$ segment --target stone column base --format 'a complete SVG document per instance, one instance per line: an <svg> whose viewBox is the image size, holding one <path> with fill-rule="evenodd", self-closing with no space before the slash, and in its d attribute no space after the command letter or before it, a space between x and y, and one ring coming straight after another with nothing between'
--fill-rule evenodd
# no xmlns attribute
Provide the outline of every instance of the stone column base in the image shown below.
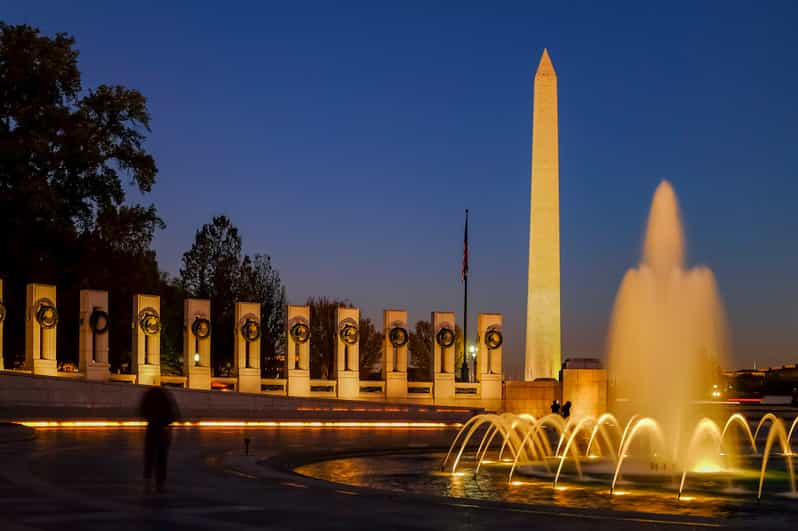
<svg viewBox="0 0 798 531"><path fill-rule="evenodd" d="M261 372L260 368L238 368L238 392L251 393L261 394Z"/></svg>
<svg viewBox="0 0 798 531"><path fill-rule="evenodd" d="M347 399L357 399L359 396L359 375L358 371L338 371L337 390L338 398Z"/></svg>
<svg viewBox="0 0 798 531"><path fill-rule="evenodd" d="M394 372L386 372L386 399L404 399L408 397L407 374L408 373L396 371Z"/></svg>
<svg viewBox="0 0 798 531"><path fill-rule="evenodd" d="M84 369L84 379L91 381L108 381L110 378L110 371L108 363L97 363L89 362Z"/></svg>
<svg viewBox="0 0 798 531"><path fill-rule="evenodd" d="M442 400L450 402L455 398L455 379L453 373L434 373L434 383L433 394L436 404Z"/></svg>
<svg viewBox="0 0 798 531"><path fill-rule="evenodd" d="M57 363L55 359L40 359L34 358L32 361L32 367L31 367L33 374L40 375L53 376L57 376Z"/></svg>
<svg viewBox="0 0 798 531"><path fill-rule="evenodd" d="M196 366L192 366L188 368L187 381L187 387L191 389L210 390L211 386L211 374L210 367Z"/></svg>
<svg viewBox="0 0 798 531"><path fill-rule="evenodd" d="M302 397L306 397L310 396L310 372L306 369L288 369L288 375L287 392L288 396Z"/></svg>
<svg viewBox="0 0 798 531"><path fill-rule="evenodd" d="M502 379L500 374L480 374L480 395L483 400L501 400L502 396Z"/></svg>
<svg viewBox="0 0 798 531"><path fill-rule="evenodd" d="M148 385L159 386L161 380L160 365L146 364L137 365L137 376L136 383L142 385Z"/></svg>

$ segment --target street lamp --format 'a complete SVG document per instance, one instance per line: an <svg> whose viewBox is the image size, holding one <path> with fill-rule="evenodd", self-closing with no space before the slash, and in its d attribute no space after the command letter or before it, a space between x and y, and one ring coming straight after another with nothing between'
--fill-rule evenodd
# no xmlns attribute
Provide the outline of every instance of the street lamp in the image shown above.
<svg viewBox="0 0 798 531"><path fill-rule="evenodd" d="M194 357L195 368L196 367L198 367L200 362L200 356L199 352L195 352Z"/></svg>
<svg viewBox="0 0 798 531"><path fill-rule="evenodd" d="M473 382L476 382L477 367L476 362L477 349L475 345L471 344L468 348L468 352L470 353L472 361L473 372L472 379Z"/></svg>

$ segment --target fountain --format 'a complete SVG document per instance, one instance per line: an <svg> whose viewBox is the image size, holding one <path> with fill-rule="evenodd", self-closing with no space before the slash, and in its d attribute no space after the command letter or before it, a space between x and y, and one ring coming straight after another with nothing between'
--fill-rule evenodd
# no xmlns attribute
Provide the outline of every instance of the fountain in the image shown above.
<svg viewBox="0 0 798 531"><path fill-rule="evenodd" d="M574 465L576 480L607 481L610 494L620 495L629 492L615 490L626 468L627 473L675 491L680 500L692 476L729 483L734 479L756 477L755 496L761 499L771 453L777 444L783 456L791 494L796 493L791 444L798 418L786 429L784 421L770 412L760 417L754 432L742 413L732 413L721 424L703 410L702 404L718 386L727 350L727 333L724 312L712 271L705 267L686 268L684 236L676 196L669 182L663 181L655 192L648 221L640 264L626 273L618 290L611 321L608 346L610 384L616 412L565 420L556 413L537 418L530 415L496 414L479 415L467 421L453 441L441 469L451 464L451 473L455 475L469 441L484 429L475 456L474 476L483 464L503 464L506 450L512 458L507 483L516 487L524 482L512 481L515 472L551 478L557 490L567 462ZM759 458L758 470L743 470L734 459L751 462ZM496 461L488 458L491 447L498 445ZM767 433L760 452L756 442L761 434ZM618 419L626 418L624 427Z"/></svg>

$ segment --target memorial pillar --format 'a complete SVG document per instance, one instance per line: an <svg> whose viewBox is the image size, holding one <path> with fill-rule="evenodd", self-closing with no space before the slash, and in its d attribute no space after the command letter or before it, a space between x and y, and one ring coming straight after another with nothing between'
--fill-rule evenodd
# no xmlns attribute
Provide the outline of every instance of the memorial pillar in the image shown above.
<svg viewBox="0 0 798 531"><path fill-rule="evenodd" d="M477 372L480 384L480 398L487 400L501 400L502 396L502 346L503 342L502 315L493 313L479 313L477 323L478 339Z"/></svg>
<svg viewBox="0 0 798 531"><path fill-rule="evenodd" d="M355 399L359 397L359 310L355 308L347 308L339 307L336 312L337 332L336 344L337 384L337 394L339 398L348 399Z"/></svg>
<svg viewBox="0 0 798 531"><path fill-rule="evenodd" d="M198 389L210 390L211 380L211 334L212 330L210 318L210 300L204 299L184 299L184 332L183 345L184 373L187 378L187 388Z"/></svg>
<svg viewBox="0 0 798 531"><path fill-rule="evenodd" d="M108 292L95 290L81 290L79 295L80 301L79 359L79 367L86 380L107 381L110 377L108 354L109 354L109 328L110 322L108 312Z"/></svg>
<svg viewBox="0 0 798 531"><path fill-rule="evenodd" d="M160 369L160 336L161 332L160 303L160 296L154 295L135 294L133 298L132 349L131 369L137 374L136 383L146 385L160 385L161 376Z"/></svg>
<svg viewBox="0 0 798 531"><path fill-rule="evenodd" d="M456 342L455 327L455 316L453 312L432 312L433 342L434 394L435 401L446 400L452 400L455 395L455 381L454 366Z"/></svg>
<svg viewBox="0 0 798 531"><path fill-rule="evenodd" d="M402 399L407 398L408 389L407 382L408 350L409 333L407 319L407 310L384 310L384 321L383 332L385 337L384 342L382 366L386 383L386 399Z"/></svg>
<svg viewBox="0 0 798 531"><path fill-rule="evenodd" d="M56 333L59 316L56 306L56 287L51 285L37 284L28 284L26 291L26 305L27 309L26 322L26 368L32 370L33 374L57 376L56 348Z"/></svg>
<svg viewBox="0 0 798 531"><path fill-rule="evenodd" d="M287 309L287 353L286 357L287 369L287 380L288 396L306 397L310 395L310 306L295 306L289 305Z"/></svg>
<svg viewBox="0 0 798 531"><path fill-rule="evenodd" d="M237 302L235 309L235 347L234 352L236 373L238 378L238 391L248 393L261 393L261 350L260 345L262 332L260 318L260 303Z"/></svg>

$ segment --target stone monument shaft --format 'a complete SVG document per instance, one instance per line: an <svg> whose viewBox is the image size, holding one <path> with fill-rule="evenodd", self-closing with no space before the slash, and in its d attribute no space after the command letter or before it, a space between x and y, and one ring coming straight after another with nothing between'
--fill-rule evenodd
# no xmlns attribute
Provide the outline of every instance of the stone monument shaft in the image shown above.
<svg viewBox="0 0 798 531"><path fill-rule="evenodd" d="M557 77L549 55L544 49L534 80L530 216L528 276L525 360L525 380L530 381L539 378L557 378L561 363L559 200L558 125Z"/></svg>

